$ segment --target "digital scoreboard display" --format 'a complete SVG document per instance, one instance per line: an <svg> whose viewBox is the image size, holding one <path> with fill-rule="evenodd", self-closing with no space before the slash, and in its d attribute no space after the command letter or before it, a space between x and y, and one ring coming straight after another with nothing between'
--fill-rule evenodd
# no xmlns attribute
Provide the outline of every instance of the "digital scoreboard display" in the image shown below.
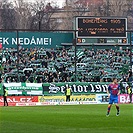
<svg viewBox="0 0 133 133"><path fill-rule="evenodd" d="M127 31L127 19L125 18L104 17L76 17L76 30L78 30L77 34L77 38L99 38L97 37L102 38L126 38L127 36L126 29Z"/></svg>

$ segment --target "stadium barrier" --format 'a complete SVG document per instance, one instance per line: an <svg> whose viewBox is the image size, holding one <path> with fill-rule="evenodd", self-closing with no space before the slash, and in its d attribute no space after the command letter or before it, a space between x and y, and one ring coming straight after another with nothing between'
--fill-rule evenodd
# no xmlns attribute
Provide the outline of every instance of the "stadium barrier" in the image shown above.
<svg viewBox="0 0 133 133"><path fill-rule="evenodd" d="M71 102L65 102L65 96L8 96L7 99L9 106L37 106L54 105L69 105L86 104L108 104L109 100L107 94L96 94L94 95L84 95L78 96L80 95L75 96L71 96ZM122 104L128 104L130 101L129 95L127 94L122 94L118 96L119 100L119 103ZM0 96L0 106L3 106L3 101L4 101L2 96ZM133 94L132 96L132 104L133 102Z"/></svg>
<svg viewBox="0 0 133 133"><path fill-rule="evenodd" d="M66 101L66 97L64 96L39 96L38 99L39 102L65 102ZM73 95L70 97L70 101L73 102L88 101L96 101L96 97L97 96L93 95L89 94L91 95Z"/></svg>
<svg viewBox="0 0 133 133"><path fill-rule="evenodd" d="M75 103L90 104L92 103L107 104L109 100L107 94L106 95L106 90L108 86L109 83L100 82L72 82L66 83L62 82L62 83L17 83L4 83L4 84L8 90L8 94L9 94L7 98L9 105L10 106L14 106L18 105L25 106L44 105L52 105L59 104L63 105L64 104L69 104L64 102L66 101L65 93L66 86L68 83L72 91L71 102L71 104ZM130 99L128 94L123 94L119 95L119 103L129 103ZM3 96L2 98L3 93L2 84L0 84L0 96L1 94L0 101L0 106L3 106ZM133 95L132 97L132 102L133 100ZM126 82L122 83L125 84L125 83Z"/></svg>
<svg viewBox="0 0 133 133"><path fill-rule="evenodd" d="M8 94L11 95L43 95L64 95L66 89L66 85L69 84L70 88L71 88L72 92L73 95L90 94L106 93L106 89L107 89L109 83L105 82L73 82L63 82L59 83L4 83L5 86L8 91ZM2 85L0 83L0 95L4 94L3 93Z"/></svg>
<svg viewBox="0 0 133 133"><path fill-rule="evenodd" d="M107 88L109 83L107 82L61 82L59 83L4 83L5 86L8 91L8 95L19 95L23 96L23 95L27 96L46 95L50 96L49 95L53 96L64 95L66 88L67 83L70 87L73 95L84 95L93 94L106 93ZM131 87L132 86L131 83L123 82L121 84L121 92L124 93L126 92L125 87L128 83ZM3 94L2 84L0 84L0 96L4 95Z"/></svg>
<svg viewBox="0 0 133 133"><path fill-rule="evenodd" d="M7 99L9 106L15 106L17 102L18 103L31 103L38 102L38 96L7 96ZM4 100L2 96L0 98L0 106L4 106L3 105Z"/></svg>

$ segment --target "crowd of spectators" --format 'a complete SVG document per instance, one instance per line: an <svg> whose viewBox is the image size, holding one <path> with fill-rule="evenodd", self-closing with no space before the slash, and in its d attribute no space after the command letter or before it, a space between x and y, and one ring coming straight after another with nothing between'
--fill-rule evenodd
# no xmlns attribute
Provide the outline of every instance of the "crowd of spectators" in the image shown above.
<svg viewBox="0 0 133 133"><path fill-rule="evenodd" d="M110 82L112 77L117 77L121 80L123 77L123 81L132 81L132 73L130 67L130 50L128 49L123 49L121 48L113 50L114 49L98 49L83 47L77 48L76 61L75 63L75 55L74 48L72 47L61 47L59 48L54 49L34 48L22 48L17 51L16 49L12 48L7 48L3 50L2 64L1 69L2 75L4 78L6 83L7 82L28 82L32 83L35 82L39 83L52 82L74 82L75 80L81 82ZM76 67L76 76L75 73L75 65Z"/></svg>

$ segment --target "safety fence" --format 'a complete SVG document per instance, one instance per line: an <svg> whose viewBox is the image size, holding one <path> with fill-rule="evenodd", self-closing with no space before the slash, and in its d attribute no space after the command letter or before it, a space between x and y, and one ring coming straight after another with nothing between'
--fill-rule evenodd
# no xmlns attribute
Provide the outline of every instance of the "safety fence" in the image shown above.
<svg viewBox="0 0 133 133"><path fill-rule="evenodd" d="M106 94L106 91L108 87L109 83L110 82L69 82L51 83L23 83L19 82L21 83L5 83L3 84L6 88L8 91L8 95L11 96L43 96L41 95L50 96L60 96L64 95L66 88L67 84L71 88L73 96L74 95L82 95L97 94L101 93ZM126 93L126 87L127 85L132 86L132 84L131 83L123 82L121 84L120 82L121 89L121 93ZM3 91L2 84L0 84L0 93L1 97L3 95Z"/></svg>

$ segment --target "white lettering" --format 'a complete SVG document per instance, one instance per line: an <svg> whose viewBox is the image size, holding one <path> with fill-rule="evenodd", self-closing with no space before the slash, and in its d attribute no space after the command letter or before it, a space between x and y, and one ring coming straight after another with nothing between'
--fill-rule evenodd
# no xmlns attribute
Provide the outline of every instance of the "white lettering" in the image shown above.
<svg viewBox="0 0 133 133"><path fill-rule="evenodd" d="M11 98L7 98L7 101L10 102L20 102L15 99L16 98L9 99Z"/></svg>
<svg viewBox="0 0 133 133"><path fill-rule="evenodd" d="M18 43L22 45L23 43L23 38L19 38L19 42Z"/></svg>
<svg viewBox="0 0 133 133"><path fill-rule="evenodd" d="M89 86L85 85L83 86L84 88L84 92L87 92L87 87Z"/></svg>
<svg viewBox="0 0 133 133"><path fill-rule="evenodd" d="M83 88L80 84L78 87L77 85L78 91L79 92L83 92Z"/></svg>
<svg viewBox="0 0 133 133"><path fill-rule="evenodd" d="M48 39L49 40L48 38L44 38L44 45L48 45L48 41L49 43Z"/></svg>
<svg viewBox="0 0 133 133"><path fill-rule="evenodd" d="M125 96L120 96L120 103L125 103L126 101Z"/></svg>
<svg viewBox="0 0 133 133"><path fill-rule="evenodd" d="M30 43L30 39L28 38L24 38L24 45L29 45Z"/></svg>
<svg viewBox="0 0 133 133"><path fill-rule="evenodd" d="M37 41L36 43L40 45L43 45L43 38L37 38L36 42Z"/></svg>
<svg viewBox="0 0 133 133"><path fill-rule="evenodd" d="M49 43L51 46L52 42L52 38L49 39Z"/></svg>
<svg viewBox="0 0 133 133"><path fill-rule="evenodd" d="M31 40L30 45L35 44L36 46L36 43L34 37L34 35Z"/></svg>
<svg viewBox="0 0 133 133"><path fill-rule="evenodd" d="M96 89L97 89L96 92L101 92L102 90L101 85L95 85Z"/></svg>
<svg viewBox="0 0 133 133"><path fill-rule="evenodd" d="M61 92L64 93L65 93L65 86L61 86Z"/></svg>
<svg viewBox="0 0 133 133"><path fill-rule="evenodd" d="M129 103L130 101L129 95L128 94L126 101L126 103Z"/></svg>
<svg viewBox="0 0 133 133"><path fill-rule="evenodd" d="M73 86L74 89L73 92L77 92L75 83Z"/></svg>
<svg viewBox="0 0 133 133"><path fill-rule="evenodd" d="M27 98L27 102L32 102L32 99L31 101L32 98Z"/></svg>
<svg viewBox="0 0 133 133"><path fill-rule="evenodd" d="M92 84L90 84L91 88L91 92L95 92L95 90Z"/></svg>
<svg viewBox="0 0 133 133"><path fill-rule="evenodd" d="M17 38L12 38L12 44L16 44L17 46Z"/></svg>
<svg viewBox="0 0 133 133"><path fill-rule="evenodd" d="M10 38L3 38L3 44L9 44L8 39Z"/></svg>
<svg viewBox="0 0 133 133"><path fill-rule="evenodd" d="M103 91L103 92L107 92L108 85L102 85Z"/></svg>

